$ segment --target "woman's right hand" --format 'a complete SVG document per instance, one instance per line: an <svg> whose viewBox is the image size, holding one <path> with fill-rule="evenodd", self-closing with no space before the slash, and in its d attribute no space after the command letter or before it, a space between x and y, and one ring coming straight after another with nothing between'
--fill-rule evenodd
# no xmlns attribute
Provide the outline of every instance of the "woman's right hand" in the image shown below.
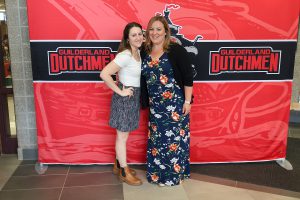
<svg viewBox="0 0 300 200"><path fill-rule="evenodd" d="M122 97L129 96L129 97L133 96L133 88L132 87L126 88L123 86L123 90L122 88L120 96L124 96Z"/></svg>

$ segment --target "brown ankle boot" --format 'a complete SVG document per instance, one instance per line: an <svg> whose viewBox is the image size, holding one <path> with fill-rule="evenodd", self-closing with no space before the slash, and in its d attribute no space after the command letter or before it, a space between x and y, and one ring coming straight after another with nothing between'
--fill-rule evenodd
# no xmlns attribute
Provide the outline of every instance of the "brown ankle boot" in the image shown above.
<svg viewBox="0 0 300 200"><path fill-rule="evenodd" d="M116 158L114 163L113 170L113 174L118 175L120 170L120 165L117 159Z"/></svg>
<svg viewBox="0 0 300 200"><path fill-rule="evenodd" d="M120 165L118 160L116 158L114 163L113 170L113 174L118 175L120 170ZM136 171L130 168L128 169L130 169L130 173L133 175L136 175Z"/></svg>
<svg viewBox="0 0 300 200"><path fill-rule="evenodd" d="M130 185L137 186L141 185L142 183L142 181L138 178L132 174L130 173L130 169L127 167L123 168L121 168L119 174L120 181L121 180L125 182Z"/></svg>

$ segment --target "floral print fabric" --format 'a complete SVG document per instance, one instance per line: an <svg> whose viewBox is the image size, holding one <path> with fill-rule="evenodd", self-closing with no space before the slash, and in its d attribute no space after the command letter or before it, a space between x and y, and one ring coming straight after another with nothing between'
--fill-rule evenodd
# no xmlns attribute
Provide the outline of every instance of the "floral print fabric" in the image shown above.
<svg viewBox="0 0 300 200"><path fill-rule="evenodd" d="M149 97L150 112L149 121L148 143L147 152L147 179L149 183L164 184L170 186L180 184L180 181L190 176L189 159L189 146L190 140L189 119L189 115L185 116L182 115L182 110L184 99L182 91L175 81L172 68L172 67L165 52L158 61L152 61L151 57L147 56L143 62L142 67L142 75L146 78Z"/></svg>

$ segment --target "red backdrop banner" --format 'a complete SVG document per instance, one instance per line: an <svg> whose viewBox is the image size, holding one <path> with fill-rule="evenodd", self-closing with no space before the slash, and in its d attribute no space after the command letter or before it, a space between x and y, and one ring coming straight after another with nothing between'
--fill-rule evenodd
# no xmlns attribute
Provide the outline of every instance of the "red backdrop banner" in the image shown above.
<svg viewBox="0 0 300 200"><path fill-rule="evenodd" d="M150 18L156 14L161 14L167 19L172 31L173 40L183 45L189 53L193 62L195 82L194 87L195 102L192 106L191 117L191 163L260 161L285 158L294 60L298 32L299 0L282 1L264 0L255 3L250 0L226 1L192 1L183 0L175 1L171 4L162 0L130 0L126 1L112 0L42 0L38 1L28 0L28 17L30 34L34 84L34 93L36 113L39 161L43 163L70 163L75 164L108 163L113 162L115 155L114 151L115 131L108 126L111 92L99 78L100 71L114 57L123 29L127 22L135 21L141 23L145 30ZM147 130L148 110L142 110L139 129L131 133L128 142L128 162L133 163L142 163L146 161Z"/></svg>

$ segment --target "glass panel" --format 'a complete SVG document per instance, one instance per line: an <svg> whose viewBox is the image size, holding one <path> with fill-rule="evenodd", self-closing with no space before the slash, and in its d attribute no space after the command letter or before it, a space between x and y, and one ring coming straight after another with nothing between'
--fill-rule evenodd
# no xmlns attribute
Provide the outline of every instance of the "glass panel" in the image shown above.
<svg viewBox="0 0 300 200"><path fill-rule="evenodd" d="M12 78L11 73L10 54L9 49L8 34L6 16L6 12L5 7L4 0L0 0L0 16L1 30L0 30L2 42L1 46L2 48L3 58L4 76L4 87L8 88L12 88Z"/></svg>
<svg viewBox="0 0 300 200"><path fill-rule="evenodd" d="M16 129L15 114L15 110L13 95L7 95L8 106L9 114L10 130L10 136L16 137Z"/></svg>
<svg viewBox="0 0 300 200"><path fill-rule="evenodd" d="M1 42L3 65L3 69L1 69L2 75L1 73L1 78L3 78L2 85L3 88L12 88L11 64L9 46L7 22L6 17L6 13L5 2L4 0L0 0L0 35L2 43ZM8 113L4 113L6 114L4 115L9 117L9 122L10 130L8 130L9 137L10 136L15 137L16 135L16 128L15 115L14 102L13 95L11 94L7 94Z"/></svg>

